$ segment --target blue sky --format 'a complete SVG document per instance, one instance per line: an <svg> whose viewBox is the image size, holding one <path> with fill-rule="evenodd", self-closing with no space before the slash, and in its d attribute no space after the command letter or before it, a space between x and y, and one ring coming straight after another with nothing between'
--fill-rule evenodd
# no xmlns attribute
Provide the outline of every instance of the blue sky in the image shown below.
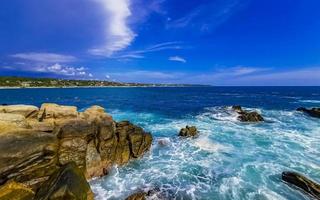
<svg viewBox="0 0 320 200"><path fill-rule="evenodd" d="M51 0L2 0L0 10L0 75L8 75L42 77L53 77L73 79L91 79L112 80L128 82L170 83L191 83L221 85L320 85L320 0L314 0L187 0L65 0L61 1Z"/></svg>

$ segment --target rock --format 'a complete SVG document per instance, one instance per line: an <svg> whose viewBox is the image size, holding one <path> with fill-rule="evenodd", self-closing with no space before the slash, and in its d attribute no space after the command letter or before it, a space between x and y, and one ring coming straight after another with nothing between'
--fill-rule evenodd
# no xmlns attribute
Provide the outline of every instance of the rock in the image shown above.
<svg viewBox="0 0 320 200"><path fill-rule="evenodd" d="M243 110L241 106L237 105L238 106L232 106L232 109L238 113L239 114L238 119L239 121L244 122L260 122L264 121L264 118L257 112L256 111L250 112Z"/></svg>
<svg viewBox="0 0 320 200"><path fill-rule="evenodd" d="M0 199L3 200L29 200L33 199L34 195L34 193L31 188L30 188L23 184L12 181L10 181L5 184L1 186L0 187Z"/></svg>
<svg viewBox="0 0 320 200"><path fill-rule="evenodd" d="M94 138L94 128L91 124L84 120L80 119L74 119L64 122L64 124L60 126L58 132L57 130L57 135L59 139L60 148L58 154L59 160L59 164L64 165L72 161L76 163L79 168L86 170L86 159L87 145L91 138Z"/></svg>
<svg viewBox="0 0 320 200"><path fill-rule="evenodd" d="M42 104L38 114L38 117L39 121L50 120L54 120L75 118L78 116L77 107L73 106L64 106L56 104L50 103L46 103Z"/></svg>
<svg viewBox="0 0 320 200"><path fill-rule="evenodd" d="M54 135L42 132L37 132L30 130L21 130L17 131L2 133L0 135L0 185L9 180L14 180L18 182L24 183L30 186L35 187L45 180L57 167L57 162L58 140Z"/></svg>
<svg viewBox="0 0 320 200"><path fill-rule="evenodd" d="M197 135L198 133L197 128L194 126L188 127L190 126L186 126L186 128L182 128L179 133L179 136L186 137L193 137Z"/></svg>
<svg viewBox="0 0 320 200"><path fill-rule="evenodd" d="M106 169L106 163L102 162L101 155L100 155L94 142L94 140L91 140L87 146L86 157L86 173L85 175L87 179L89 179L93 177L98 177L104 175L105 175Z"/></svg>
<svg viewBox="0 0 320 200"><path fill-rule="evenodd" d="M282 173L282 180L288 183L292 184L308 193L309 194L317 199L320 199L320 185L311 180L304 176L298 173L294 172L287 171Z"/></svg>
<svg viewBox="0 0 320 200"><path fill-rule="evenodd" d="M100 106L95 105L87 109L82 113L81 113L84 118L90 121L91 121L99 122L106 121L112 122L113 120L111 116L106 113L104 108Z"/></svg>
<svg viewBox="0 0 320 200"><path fill-rule="evenodd" d="M142 154L150 149L152 142L152 138L151 134L144 131L143 130L143 129L139 127L134 125L127 121L123 121L116 124L116 134L118 143L117 145L116 152L117 156L116 163L122 165L120 164L124 164L128 162L130 158L136 158L142 155Z"/></svg>
<svg viewBox="0 0 320 200"><path fill-rule="evenodd" d="M143 192L137 192L139 193L135 193L126 198L125 200L146 200L147 193Z"/></svg>
<svg viewBox="0 0 320 200"><path fill-rule="evenodd" d="M24 128L28 128L28 123L23 115L18 114L6 113L0 113L0 122L4 124L9 124L13 125L17 127Z"/></svg>
<svg viewBox="0 0 320 200"><path fill-rule="evenodd" d="M58 170L51 175L49 179L43 184L36 194L34 200L49 200L58 199L79 200L93 200L94 198L93 192L91 190L89 185L86 180L84 175L80 169L79 169L75 163L72 162L63 166Z"/></svg>
<svg viewBox="0 0 320 200"><path fill-rule="evenodd" d="M159 139L158 141L158 145L162 147L167 146L169 145L170 141L169 139Z"/></svg>
<svg viewBox="0 0 320 200"><path fill-rule="evenodd" d="M0 126L0 130L6 131L5 128L6 127L24 128L29 128L29 125L24 116L19 114L5 113L0 113L0 125L2 125L3 127Z"/></svg>
<svg viewBox="0 0 320 200"><path fill-rule="evenodd" d="M320 118L320 108L316 108L308 109L301 107L296 110L299 111L300 111L305 113L311 116L311 117Z"/></svg>
<svg viewBox="0 0 320 200"><path fill-rule="evenodd" d="M152 142L152 136L141 128L127 121L117 123L106 113L102 107L96 106L91 107L83 112L78 113L76 107L68 106L60 106L56 104L43 104L38 114L39 118L27 118L23 115L10 113L0 113L0 185L11 180L25 184L31 187L35 190L53 174L57 169L73 161L87 179L105 175L110 167L116 164L121 165L126 164L129 160L141 157L144 153L150 149Z"/></svg>
<svg viewBox="0 0 320 200"><path fill-rule="evenodd" d="M18 114L22 115L26 118L36 118L38 113L39 108L35 106L29 105L9 105L5 106L0 106L0 113L5 113Z"/></svg>

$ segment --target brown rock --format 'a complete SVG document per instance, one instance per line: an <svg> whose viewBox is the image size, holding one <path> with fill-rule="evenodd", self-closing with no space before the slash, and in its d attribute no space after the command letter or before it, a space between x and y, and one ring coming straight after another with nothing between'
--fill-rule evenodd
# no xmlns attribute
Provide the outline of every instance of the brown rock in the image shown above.
<svg viewBox="0 0 320 200"><path fill-rule="evenodd" d="M55 199L76 200L93 200L94 198L93 192L92 192L88 183L87 182L83 173L77 166L75 163L71 162L63 166L55 172L50 176L49 180L44 183L36 194L34 200L51 200Z"/></svg>
<svg viewBox="0 0 320 200"><path fill-rule="evenodd" d="M50 103L46 103L42 104L38 114L38 117L39 121L48 120L48 119L51 120L66 119L75 118L78 116L77 107L73 106L64 106L56 104Z"/></svg>
<svg viewBox="0 0 320 200"><path fill-rule="evenodd" d="M297 111L300 111L305 113L312 117L319 118L320 118L320 108L316 108L308 109L301 107L302 108L298 108Z"/></svg>
<svg viewBox="0 0 320 200"><path fill-rule="evenodd" d="M1 186L0 187L0 199L3 200L29 200L33 199L34 195L34 193L31 188L30 188L23 184L12 181L8 181L7 183Z"/></svg>
<svg viewBox="0 0 320 200"><path fill-rule="evenodd" d="M264 121L264 118L257 112L256 111L250 112L243 110L241 106L232 106L232 109L238 113L239 114L238 119L239 121L244 122L260 122Z"/></svg>
<svg viewBox="0 0 320 200"><path fill-rule="evenodd" d="M186 126L186 128L182 128L179 133L179 136L184 137L192 137L197 136L198 132L196 127L194 126L188 127L190 126Z"/></svg>
<svg viewBox="0 0 320 200"><path fill-rule="evenodd" d="M38 113L39 108L35 106L29 105L9 105L5 106L0 106L0 113L5 113L18 114L22 115L26 118L36 118Z"/></svg>
<svg viewBox="0 0 320 200"><path fill-rule="evenodd" d="M13 180L35 187L50 175L57 167L57 158L58 140L54 135L42 132L37 132L30 130L23 130L19 131L8 132L0 134L0 184L2 184L8 180Z"/></svg>
<svg viewBox="0 0 320 200"><path fill-rule="evenodd" d="M320 186L319 184L300 174L295 172L283 172L282 175L282 180L288 183L292 184L308 193L309 194L317 199L320 199Z"/></svg>
<svg viewBox="0 0 320 200"><path fill-rule="evenodd" d="M126 198L125 200L146 200L146 198L147 194L143 192L137 192L139 193L135 193Z"/></svg>

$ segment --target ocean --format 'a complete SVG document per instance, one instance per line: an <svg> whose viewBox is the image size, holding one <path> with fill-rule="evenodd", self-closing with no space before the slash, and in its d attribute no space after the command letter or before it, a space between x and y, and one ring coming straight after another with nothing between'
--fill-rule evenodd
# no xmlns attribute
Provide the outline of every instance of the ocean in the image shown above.
<svg viewBox="0 0 320 200"><path fill-rule="evenodd" d="M154 194L165 199L220 199L224 200L239 199L265 200L282 199L294 200L311 199L306 194L288 185L281 181L281 173L288 170L302 173L320 183L320 119L310 117L294 110L299 107L320 107L320 87L186 87L138 88L117 88L11 89L0 90L0 104L30 104L39 106L46 101L66 105L76 105L80 111L92 105L101 105L117 120L129 120L151 132L154 138L153 145L150 152L140 159L135 160L122 167L114 167L107 176L91 180L90 184L95 194L97 199L108 199L113 200L122 199L139 190L153 190ZM262 114L266 121L262 123L242 123L237 120L237 115L229 108L233 105L240 105L247 110L256 110ZM187 125L194 125L200 130L199 137L192 139L182 139L177 136L179 129Z"/></svg>

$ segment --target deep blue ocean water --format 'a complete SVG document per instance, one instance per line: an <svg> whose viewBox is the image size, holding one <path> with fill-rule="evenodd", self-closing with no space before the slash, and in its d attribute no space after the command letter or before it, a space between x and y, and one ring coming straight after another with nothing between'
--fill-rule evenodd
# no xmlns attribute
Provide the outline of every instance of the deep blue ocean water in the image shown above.
<svg viewBox="0 0 320 200"><path fill-rule="evenodd" d="M270 199L288 199L292 200L311 199L306 194L285 184L281 180L281 172L285 170L293 170L304 174L320 183L320 119L312 118L294 110L298 107L320 107L320 87L200 87L198 88L96 88L62 89L20 89L0 90L0 104L31 104L39 106L45 102L51 102L67 105L76 105L81 110L93 105L101 105L117 120L129 120L141 126L152 133L154 137L153 147L150 152L141 159L133 161L123 167L114 167L108 176L94 180L90 182L97 199L121 199L138 190L156 189L155 195L161 196L165 199L255 199L259 200ZM229 108L233 105L241 105L246 109L260 111L265 118L267 122L255 124L240 123L236 120L237 115ZM180 139L177 135L179 129L187 125L196 125L201 133L197 139ZM158 145L160 140L166 142L166 146Z"/></svg>

